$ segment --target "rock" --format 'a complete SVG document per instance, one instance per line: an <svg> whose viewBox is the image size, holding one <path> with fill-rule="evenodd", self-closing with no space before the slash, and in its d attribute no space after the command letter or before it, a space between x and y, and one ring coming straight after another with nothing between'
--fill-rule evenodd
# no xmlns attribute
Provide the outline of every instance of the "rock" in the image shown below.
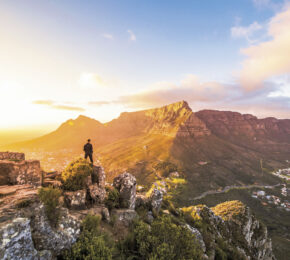
<svg viewBox="0 0 290 260"><path fill-rule="evenodd" d="M106 192L105 188L99 187L98 184L94 184L92 185L91 185L87 188L89 196L93 203L103 203L106 196Z"/></svg>
<svg viewBox="0 0 290 260"><path fill-rule="evenodd" d="M79 191L65 192L64 195L64 199L65 203L69 209L82 209L86 208L86 203L87 191L85 190L77 190Z"/></svg>
<svg viewBox="0 0 290 260"><path fill-rule="evenodd" d="M206 252L206 248L202 235L199 231L199 230L187 224L184 226L193 234L194 234L202 249L204 253Z"/></svg>
<svg viewBox="0 0 290 260"><path fill-rule="evenodd" d="M0 160L19 160L17 161L25 160L25 155L24 153L10 152L0 152Z"/></svg>
<svg viewBox="0 0 290 260"><path fill-rule="evenodd" d="M105 188L105 181L106 177L103 167L99 166L95 166L93 167L92 182L93 184L96 183L101 187Z"/></svg>
<svg viewBox="0 0 290 260"><path fill-rule="evenodd" d="M129 227L132 222L138 217L138 215L135 210L129 209L115 209L111 211L112 218L116 219L115 225L122 225L126 227Z"/></svg>
<svg viewBox="0 0 290 260"><path fill-rule="evenodd" d="M154 217L152 211L148 211L146 218L146 222L150 224L154 221Z"/></svg>
<svg viewBox="0 0 290 260"><path fill-rule="evenodd" d="M120 204L122 208L134 209L135 208L136 196L136 178L132 175L129 173L124 173L114 178L114 182L113 184L115 188L119 191L120 195Z"/></svg>
<svg viewBox="0 0 290 260"><path fill-rule="evenodd" d="M107 208L103 208L102 211L102 219L108 223L110 222L110 214L108 209Z"/></svg>
<svg viewBox="0 0 290 260"><path fill-rule="evenodd" d="M180 174L176 171L177 172L173 172L169 173L169 178L179 178L180 176Z"/></svg>
<svg viewBox="0 0 290 260"><path fill-rule="evenodd" d="M59 188L63 185L62 184L60 181L51 179L44 179L42 186L44 187L48 187L51 186L55 188Z"/></svg>
<svg viewBox="0 0 290 260"><path fill-rule="evenodd" d="M34 246L31 234L30 224L30 220L26 218L16 218L11 222L7 224L0 227L0 259L7 260L17 260L21 259L26 260L38 260L38 253Z"/></svg>
<svg viewBox="0 0 290 260"><path fill-rule="evenodd" d="M157 188L156 186L152 191L150 197L150 201L151 207L154 212L158 213L161 207L161 206L163 199L163 194L164 192L162 190Z"/></svg>
<svg viewBox="0 0 290 260"><path fill-rule="evenodd" d="M40 162L36 160L22 161L13 161L3 160L5 161L0 161L0 185L10 185L25 184L29 184L37 186L41 186L41 181L42 175L41 173Z"/></svg>
<svg viewBox="0 0 290 260"><path fill-rule="evenodd" d="M45 211L43 206L35 207L34 213L35 215L31 222L31 226L33 241L35 241L35 248L38 250L50 250L54 252L54 255L58 255L61 251L65 249L69 249L73 243L75 243L80 233L80 221L72 216L67 209L63 208L60 209L60 215L61 215L58 226L57 228L52 228L46 216Z"/></svg>

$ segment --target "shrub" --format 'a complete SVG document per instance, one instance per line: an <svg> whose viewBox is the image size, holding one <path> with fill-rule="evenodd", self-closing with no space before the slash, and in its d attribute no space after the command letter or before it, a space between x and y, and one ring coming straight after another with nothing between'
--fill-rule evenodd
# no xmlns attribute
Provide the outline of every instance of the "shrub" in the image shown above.
<svg viewBox="0 0 290 260"><path fill-rule="evenodd" d="M99 226L101 218L98 216L87 215L82 224L81 229L81 233L78 241L74 244L70 250L65 251L61 257L63 259L69 260L92 259L101 259L108 260L112 259L112 255L113 249L109 244L108 239L105 235L100 233Z"/></svg>
<svg viewBox="0 0 290 260"><path fill-rule="evenodd" d="M170 260L177 259L202 259L202 252L198 243L196 240L194 235L185 227L174 223L172 217L168 216L164 216L155 220L150 227L150 226L141 221L137 222L136 223L132 232L120 247L124 258L149 259L166 259Z"/></svg>
<svg viewBox="0 0 290 260"><path fill-rule="evenodd" d="M64 189L67 190L74 191L82 189L85 187L87 177L91 175L93 172L93 168L91 164L84 159L80 158L70 163L62 173L61 176L63 184Z"/></svg>
<svg viewBox="0 0 290 260"><path fill-rule="evenodd" d="M44 205L45 207L45 211L48 219L53 226L56 226L58 222L60 213L59 214L59 209L57 208L59 205L59 199L61 195L61 190L53 187L51 186L47 187L43 187L38 190L38 195L41 201Z"/></svg>
<svg viewBox="0 0 290 260"><path fill-rule="evenodd" d="M240 201L236 200L232 201L227 201L219 204L212 208L211 208L214 213L219 216L222 217L223 220L228 220L241 216L241 218L244 214L246 208L244 204Z"/></svg>
<svg viewBox="0 0 290 260"><path fill-rule="evenodd" d="M178 171L178 166L173 163L167 160L167 161L160 162L154 166L155 170L160 173L161 176L164 177L168 177L168 175L172 172Z"/></svg>
<svg viewBox="0 0 290 260"><path fill-rule="evenodd" d="M112 210L114 208L118 208L120 206L119 195L119 191L116 189L112 187L106 187L107 195L105 202L105 205L109 208L107 209Z"/></svg>

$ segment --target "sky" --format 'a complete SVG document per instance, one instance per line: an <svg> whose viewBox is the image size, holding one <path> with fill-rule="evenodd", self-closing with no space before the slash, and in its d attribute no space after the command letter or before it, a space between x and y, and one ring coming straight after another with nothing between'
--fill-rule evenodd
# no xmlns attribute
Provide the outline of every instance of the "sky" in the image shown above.
<svg viewBox="0 0 290 260"><path fill-rule="evenodd" d="M228 110L254 114L259 117L290 118L290 1L278 0L129 0L94 0L48 0L44 1L32 0L0 0L0 133L15 131L51 131L64 121L82 114L104 122L110 121L124 111L132 111L161 106L186 99L194 111L205 109Z"/></svg>

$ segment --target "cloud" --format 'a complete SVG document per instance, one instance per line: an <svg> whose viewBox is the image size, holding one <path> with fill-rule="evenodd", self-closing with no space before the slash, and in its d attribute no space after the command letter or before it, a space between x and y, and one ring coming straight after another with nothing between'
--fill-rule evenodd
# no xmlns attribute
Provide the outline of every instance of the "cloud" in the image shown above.
<svg viewBox="0 0 290 260"><path fill-rule="evenodd" d="M85 109L81 107L74 106L60 105L55 105L51 106L52 108L60 110L63 110L76 111L82 112L86 110Z"/></svg>
<svg viewBox="0 0 290 260"><path fill-rule="evenodd" d="M58 104L54 101L48 100L36 100L31 103L38 105L42 105L47 106L54 109L65 110L74 111L78 111L82 112L86 110L85 109L81 107L75 106L70 106L66 105Z"/></svg>
<svg viewBox="0 0 290 260"><path fill-rule="evenodd" d="M250 43L254 42L251 38L255 32L256 32L262 29L264 27L257 22L255 22L247 26L235 26L231 28L231 36L234 38L246 38Z"/></svg>
<svg viewBox="0 0 290 260"><path fill-rule="evenodd" d="M102 33L102 37L107 39L112 40L114 39L114 36L113 35L108 33L104 33L103 35Z"/></svg>
<svg viewBox="0 0 290 260"><path fill-rule="evenodd" d="M136 36L132 30L128 29L127 31L129 35L129 40L132 41L136 41L136 39L137 41Z"/></svg>
<svg viewBox="0 0 290 260"><path fill-rule="evenodd" d="M255 6L259 9L263 9L265 8L277 10L279 8L280 8L282 3L275 2L274 0L252 0Z"/></svg>
<svg viewBox="0 0 290 260"><path fill-rule="evenodd" d="M246 57L242 64L242 69L238 74L239 81L245 90L250 91L257 89L262 88L265 81L269 80L273 77L290 73L290 6L289 5L284 10L276 14L269 22L267 26L267 32L270 39L268 40L241 50L241 53L245 55Z"/></svg>
<svg viewBox="0 0 290 260"><path fill-rule="evenodd" d="M36 100L32 102L33 104L44 105L52 105L54 102L50 100Z"/></svg>

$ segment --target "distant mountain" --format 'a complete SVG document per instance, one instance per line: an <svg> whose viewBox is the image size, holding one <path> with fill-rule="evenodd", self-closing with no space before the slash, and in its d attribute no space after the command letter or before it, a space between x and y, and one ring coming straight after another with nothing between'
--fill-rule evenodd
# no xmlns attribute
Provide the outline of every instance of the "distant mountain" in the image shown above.
<svg viewBox="0 0 290 260"><path fill-rule="evenodd" d="M81 115L76 119L65 122L55 131L39 138L5 147L6 149L27 151L38 150L54 152L65 148L80 154L86 139L91 138L94 146L95 152L108 173L110 179L122 171L129 170L136 175L138 179L144 183L148 183L158 176L154 167L159 162L168 161L176 165L183 170L189 181L189 187L188 194L193 195L209 189L217 189L227 185L261 183L275 184L278 180L265 171L282 167L289 158L290 144L290 120L280 120L273 118L259 119L251 115L245 115L235 112L205 110L193 113L185 100L160 108L128 113L122 113L119 117L106 124L102 124L98 121Z"/></svg>

